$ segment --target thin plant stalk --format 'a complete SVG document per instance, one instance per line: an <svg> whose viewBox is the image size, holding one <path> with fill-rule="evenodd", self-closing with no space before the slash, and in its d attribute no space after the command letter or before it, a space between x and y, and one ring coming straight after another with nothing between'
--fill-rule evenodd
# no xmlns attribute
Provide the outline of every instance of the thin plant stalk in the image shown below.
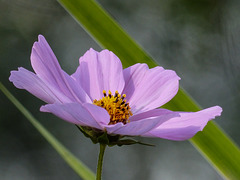
<svg viewBox="0 0 240 180"><path fill-rule="evenodd" d="M97 171L96 180L101 180L102 172L103 158L106 146L105 144L101 144L100 142L100 150L98 160Z"/></svg>

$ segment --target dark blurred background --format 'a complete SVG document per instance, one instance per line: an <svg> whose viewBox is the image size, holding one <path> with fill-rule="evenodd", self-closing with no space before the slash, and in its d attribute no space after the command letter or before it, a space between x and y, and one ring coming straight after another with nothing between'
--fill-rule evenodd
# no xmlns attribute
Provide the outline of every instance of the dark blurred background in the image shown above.
<svg viewBox="0 0 240 180"><path fill-rule="evenodd" d="M215 120L239 146L240 142L240 116L239 112L240 94L240 42L240 10L240 2L236 0L167 0L99 0L98 2L112 15L135 40L157 60L159 64L166 68L175 70L181 78L181 85L204 108L216 105L220 105L224 110L222 116ZM0 80L45 127L80 159L95 172L99 147L83 136L75 126L59 119L50 114L39 112L39 108L44 103L33 96L26 91L15 88L8 80L10 71L22 66L32 71L29 59L32 45L37 39L38 34L43 34L54 51L63 69L70 74L74 72L78 64L78 58L91 47L97 50L102 50L94 41L55 0L0 0ZM108 180L134 179L145 180L172 180L176 179L180 180L193 179L197 180L208 179L215 180L222 179L213 168L188 141L176 142L166 140L141 138L141 140L148 143L156 144L156 148L138 145L108 148L106 152L103 170L103 179ZM75 173L61 158L39 133L2 93L0 93L0 180L35 180L80 179Z"/></svg>

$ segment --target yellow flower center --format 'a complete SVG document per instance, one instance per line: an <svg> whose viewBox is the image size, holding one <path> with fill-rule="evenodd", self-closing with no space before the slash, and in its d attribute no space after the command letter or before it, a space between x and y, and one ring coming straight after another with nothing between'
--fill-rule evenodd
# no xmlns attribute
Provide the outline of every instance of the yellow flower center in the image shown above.
<svg viewBox="0 0 240 180"><path fill-rule="evenodd" d="M94 104L103 108L106 109L110 116L110 120L109 125L114 124L121 122L124 124L125 124L129 122L129 117L132 116L132 113L130 109L129 103L126 103L126 100L123 99L127 97L126 96L124 93L122 96L117 92L119 91L115 91L115 95L112 95L111 91L109 90L107 95L105 90L103 90L103 94L104 96L102 99L98 100L94 100L93 103Z"/></svg>

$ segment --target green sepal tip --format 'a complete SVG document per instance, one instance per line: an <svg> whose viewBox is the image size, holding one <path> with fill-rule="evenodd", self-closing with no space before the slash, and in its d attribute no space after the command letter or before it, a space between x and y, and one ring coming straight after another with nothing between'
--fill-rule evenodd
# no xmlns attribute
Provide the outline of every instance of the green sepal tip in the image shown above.
<svg viewBox="0 0 240 180"><path fill-rule="evenodd" d="M87 137L91 139L94 144L98 144L97 143L108 145L110 147L117 145L119 146L128 145L138 144L143 145L150 146L154 146L156 145L149 144L134 140L135 139L125 139L126 136L118 135L111 135L106 133L108 132L99 130L89 127L80 126L76 125L79 130Z"/></svg>

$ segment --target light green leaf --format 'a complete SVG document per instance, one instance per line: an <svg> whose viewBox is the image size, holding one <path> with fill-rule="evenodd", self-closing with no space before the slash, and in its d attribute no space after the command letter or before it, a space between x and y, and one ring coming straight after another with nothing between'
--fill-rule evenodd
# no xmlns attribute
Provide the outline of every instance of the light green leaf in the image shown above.
<svg viewBox="0 0 240 180"><path fill-rule="evenodd" d="M125 68L126 67L138 63L147 63L149 67L153 67L157 65L149 55L130 38L127 34L104 10L96 1L90 0L58 0L59 2L73 17L101 46L114 52L121 60ZM200 152L218 171L222 176L228 179L240 179L240 153L239 149L227 135L213 122L209 122L203 132L199 132L195 137L190 140L191 142ZM201 109L183 89L180 89L178 93L173 100L164 106L172 110L176 109L184 111L197 111Z"/></svg>
<svg viewBox="0 0 240 180"><path fill-rule="evenodd" d="M53 147L60 155L69 165L77 174L85 180L94 180L95 178L95 176L93 172L89 169L69 151L50 133L40 124L24 106L7 90L1 82L0 83L0 89L7 97L20 111L32 124L41 134Z"/></svg>

